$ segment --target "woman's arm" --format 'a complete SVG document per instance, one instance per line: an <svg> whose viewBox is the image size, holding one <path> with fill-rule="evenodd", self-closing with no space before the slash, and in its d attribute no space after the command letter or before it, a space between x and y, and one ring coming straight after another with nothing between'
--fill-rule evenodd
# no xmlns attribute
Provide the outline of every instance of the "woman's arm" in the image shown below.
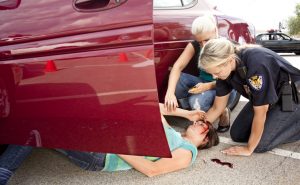
<svg viewBox="0 0 300 185"><path fill-rule="evenodd" d="M189 90L189 93L194 94L196 94L204 92L215 88L216 86L216 81L212 81L212 82L203 83L199 83L193 88Z"/></svg>
<svg viewBox="0 0 300 185"><path fill-rule="evenodd" d="M177 83L180 77L180 75L182 71L187 65L195 53L195 51L193 46L190 42L185 48L184 50L173 66L172 70L171 70L168 83L168 88L165 97L165 101L164 103L168 111L174 111L178 105L177 100L175 95L175 91Z"/></svg>
<svg viewBox="0 0 300 185"><path fill-rule="evenodd" d="M203 111L199 110L191 110L191 111L179 108L176 108L174 111L170 112L167 109L163 104L159 103L160 111L161 114L163 115L167 115L178 116L183 117L191 121L205 120L206 119L205 115L207 114Z"/></svg>
<svg viewBox="0 0 300 185"><path fill-rule="evenodd" d="M227 105L227 104L229 97L230 94L228 94L224 96L215 96L215 99L213 105L208 111L206 114L206 117L207 121L211 122L212 124L216 119L220 118L219 117L223 112Z"/></svg>
<svg viewBox="0 0 300 185"><path fill-rule="evenodd" d="M231 155L237 155L250 156L253 152L259 143L260 140L263 133L265 121L266 121L266 117L269 105L264 105L262 106L254 106L254 117L252 123L251 133L249 138L248 143L246 146L237 146L229 148L221 152Z"/></svg>
<svg viewBox="0 0 300 185"><path fill-rule="evenodd" d="M142 156L121 155L118 155L134 168L149 177L150 177L175 171L188 167L192 159L192 152L187 150L180 148L175 150L172 153L172 158L162 158L154 162L146 159Z"/></svg>

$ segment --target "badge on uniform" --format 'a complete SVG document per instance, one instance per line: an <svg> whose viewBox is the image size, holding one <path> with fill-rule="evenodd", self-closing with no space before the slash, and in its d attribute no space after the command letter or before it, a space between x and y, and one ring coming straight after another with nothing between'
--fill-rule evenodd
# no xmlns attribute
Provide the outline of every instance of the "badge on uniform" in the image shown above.
<svg viewBox="0 0 300 185"><path fill-rule="evenodd" d="M253 76L248 79L249 83L254 90L261 90L262 87L264 82L263 81L263 77L260 75L255 75Z"/></svg>

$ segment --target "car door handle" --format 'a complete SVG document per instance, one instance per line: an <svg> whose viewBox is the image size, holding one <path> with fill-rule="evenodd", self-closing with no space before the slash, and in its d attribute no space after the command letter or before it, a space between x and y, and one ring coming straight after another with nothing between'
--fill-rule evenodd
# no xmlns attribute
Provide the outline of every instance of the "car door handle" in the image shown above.
<svg viewBox="0 0 300 185"><path fill-rule="evenodd" d="M128 1L126 0L73 0L73 6L77 11L88 12L101 11L114 8L119 6Z"/></svg>

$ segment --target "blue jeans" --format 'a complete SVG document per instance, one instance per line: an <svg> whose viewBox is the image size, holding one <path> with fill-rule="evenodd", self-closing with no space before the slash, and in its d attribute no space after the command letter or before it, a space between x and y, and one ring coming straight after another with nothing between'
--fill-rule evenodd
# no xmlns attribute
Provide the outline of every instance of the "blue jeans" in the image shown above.
<svg viewBox="0 0 300 185"><path fill-rule="evenodd" d="M208 82L204 80L192 75L184 73L181 73L179 80L176 86L175 95L177 98L182 108L187 109L200 109L207 112L212 105L214 101L216 94L216 90L209 90L202 93L196 94L192 94L188 93L188 90L194 86L199 83L206 83ZM228 103L229 105L234 99L236 94L236 90L233 90L230 95Z"/></svg>
<svg viewBox="0 0 300 185"><path fill-rule="evenodd" d="M294 104L294 112L285 112L281 111L281 106L277 104L268 111L266 120L265 122L263 134L258 145L254 151L258 153L265 152L271 150L279 145L279 144L288 143L300 140L300 104ZM230 133L232 140L238 142L248 142L251 132L252 122L254 114L253 105L249 101L241 111L233 123Z"/></svg>
<svg viewBox="0 0 300 185"><path fill-rule="evenodd" d="M13 173L21 164L31 152L33 148L29 146L9 145L7 149L5 151L0 157L0 185L6 185ZM72 162L78 166L86 170L97 171L102 170L105 164L105 158L106 154L102 153L89 152L85 152L65 150L58 149L56 150L67 156L71 161Z"/></svg>
<svg viewBox="0 0 300 185"><path fill-rule="evenodd" d="M9 145L5 151L0 157L0 185L5 185L8 181L12 175L14 171L18 168L27 156L31 153L32 149L33 148L29 146Z"/></svg>
<svg viewBox="0 0 300 185"><path fill-rule="evenodd" d="M75 164L81 168L85 170L94 171L99 171L103 169L105 164L105 160L106 154L104 153L89 152L73 151L69 150L55 149L59 152L63 154L69 158L71 162Z"/></svg>

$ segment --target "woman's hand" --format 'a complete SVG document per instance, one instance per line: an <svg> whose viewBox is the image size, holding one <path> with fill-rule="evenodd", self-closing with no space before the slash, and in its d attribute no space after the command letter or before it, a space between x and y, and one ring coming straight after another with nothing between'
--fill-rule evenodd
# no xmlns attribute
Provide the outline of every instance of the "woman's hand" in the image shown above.
<svg viewBox="0 0 300 185"><path fill-rule="evenodd" d="M199 83L197 84L193 87L191 89L190 88L188 92L192 94L198 94L206 91L209 90L208 83Z"/></svg>
<svg viewBox="0 0 300 185"><path fill-rule="evenodd" d="M246 146L234 146L232 147L231 147L222 151L221 152L228 155L246 156L249 156L254 152L252 151Z"/></svg>
<svg viewBox="0 0 300 185"><path fill-rule="evenodd" d="M187 118L191 121L198 121L200 120L205 121L206 119L206 113L203 111L199 110L195 109L197 110L192 110L188 112Z"/></svg>
<svg viewBox="0 0 300 185"><path fill-rule="evenodd" d="M165 97L165 101L164 105L168 112L170 112L175 111L178 106L177 98L176 97L174 93L169 93L167 92Z"/></svg>

